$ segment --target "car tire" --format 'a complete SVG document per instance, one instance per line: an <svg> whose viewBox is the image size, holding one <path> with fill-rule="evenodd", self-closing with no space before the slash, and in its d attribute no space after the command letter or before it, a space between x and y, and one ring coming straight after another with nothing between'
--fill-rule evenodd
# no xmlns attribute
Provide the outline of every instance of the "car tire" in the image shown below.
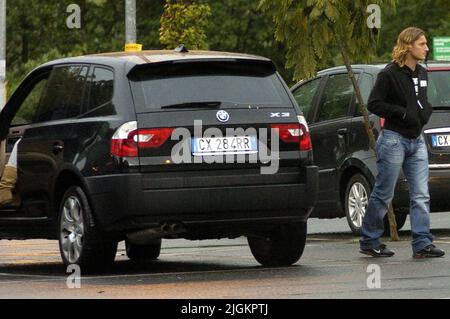
<svg viewBox="0 0 450 319"><path fill-rule="evenodd" d="M126 240L125 243L126 249L126 253L128 257L131 261L138 262L150 261L155 260L159 257L161 249L161 245L162 241L161 239L156 239L151 244L141 245L134 244Z"/></svg>
<svg viewBox="0 0 450 319"><path fill-rule="evenodd" d="M82 188L76 186L72 186L67 189L62 198L59 209L58 224L58 238L61 257L65 265L75 264L79 266L82 273L91 273L104 272L107 268L113 264L117 250L117 241L100 232L97 228L92 214L92 210L86 195Z"/></svg>
<svg viewBox="0 0 450 319"><path fill-rule="evenodd" d="M368 204L370 194L372 190L372 187L364 175L357 173L351 177L347 184L344 200L345 213L347 220L349 226L352 232L356 235L360 235L360 230L362 225L362 221Z"/></svg>
<svg viewBox="0 0 450 319"><path fill-rule="evenodd" d="M279 266L288 266L297 262L302 256L306 242L307 230L307 222L299 222L297 223L282 225L271 230L267 235L260 237L248 237L248 241L250 249L254 257L261 265L270 267Z"/></svg>

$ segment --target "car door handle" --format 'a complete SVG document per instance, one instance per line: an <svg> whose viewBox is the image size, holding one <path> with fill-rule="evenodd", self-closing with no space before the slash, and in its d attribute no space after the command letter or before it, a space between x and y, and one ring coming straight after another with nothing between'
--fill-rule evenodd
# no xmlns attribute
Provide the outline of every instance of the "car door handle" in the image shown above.
<svg viewBox="0 0 450 319"><path fill-rule="evenodd" d="M348 129L346 128L340 128L342 129L338 129L337 132L338 135L343 136L347 134L348 133Z"/></svg>
<svg viewBox="0 0 450 319"><path fill-rule="evenodd" d="M63 144L59 142L55 142L53 145L53 149L52 150L54 154L56 154L62 151L63 151L64 147L64 145Z"/></svg>

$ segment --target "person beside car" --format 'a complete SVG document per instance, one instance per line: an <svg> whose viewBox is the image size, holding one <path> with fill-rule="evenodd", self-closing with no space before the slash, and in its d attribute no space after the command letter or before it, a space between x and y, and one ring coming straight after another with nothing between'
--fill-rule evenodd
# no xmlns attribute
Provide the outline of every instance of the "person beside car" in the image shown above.
<svg viewBox="0 0 450 319"><path fill-rule="evenodd" d="M13 149L11 153L7 164L5 165L2 176L0 180L0 206L19 206L20 202L18 194L13 194L13 190L15 187L17 180L17 153L18 145L21 139L15 142Z"/></svg>
<svg viewBox="0 0 450 319"><path fill-rule="evenodd" d="M422 132L422 128L428 121L432 112L432 107L427 98L427 71L418 63L426 58L428 51L426 36L423 30L413 27L408 27L400 33L392 54L393 61L386 66L378 75L377 80L369 98L368 109L373 113L385 119L385 123L376 144L378 175L367 206L361 229L360 252L375 257L392 257L395 253L380 242L380 238L384 232L384 225L383 220L394 194L394 189L400 172L402 168L408 181L410 193L410 211L413 258L440 257L446 253L433 245L433 236L430 231L430 198L428 186L428 156L426 144Z"/></svg>

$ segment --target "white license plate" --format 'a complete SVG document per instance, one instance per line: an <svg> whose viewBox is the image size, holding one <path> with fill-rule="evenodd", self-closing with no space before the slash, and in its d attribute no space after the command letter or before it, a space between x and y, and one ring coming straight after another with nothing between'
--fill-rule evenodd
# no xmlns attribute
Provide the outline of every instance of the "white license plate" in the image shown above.
<svg viewBox="0 0 450 319"><path fill-rule="evenodd" d="M237 155L244 154L254 154L258 152L257 145L257 140L256 136L235 136L233 137L218 137L192 138L192 153L194 156L217 155L222 155L233 154Z"/></svg>
<svg viewBox="0 0 450 319"><path fill-rule="evenodd" d="M450 135L432 135L432 146L435 147L443 147L450 146Z"/></svg>

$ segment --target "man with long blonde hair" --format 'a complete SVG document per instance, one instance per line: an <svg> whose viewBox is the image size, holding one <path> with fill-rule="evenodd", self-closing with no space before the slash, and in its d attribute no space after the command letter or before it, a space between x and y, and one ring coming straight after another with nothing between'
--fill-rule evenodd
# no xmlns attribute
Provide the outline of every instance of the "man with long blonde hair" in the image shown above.
<svg viewBox="0 0 450 319"><path fill-rule="evenodd" d="M432 112L432 107L427 98L427 86L428 80L426 70L418 63L426 58L428 50L425 32L419 28L409 27L401 32L392 53L392 61L379 74L375 85L369 98L368 109L373 113L385 119L385 123L376 144L378 173L374 187L370 197L361 229L360 252L364 254L376 257L391 257L395 253L379 241L384 231L384 224L383 220L393 196L397 179L402 168L409 184L410 200L410 212L413 258L440 257L446 253L433 245L433 237L430 231L430 199L428 187L428 154L422 131L423 126L427 123Z"/></svg>

